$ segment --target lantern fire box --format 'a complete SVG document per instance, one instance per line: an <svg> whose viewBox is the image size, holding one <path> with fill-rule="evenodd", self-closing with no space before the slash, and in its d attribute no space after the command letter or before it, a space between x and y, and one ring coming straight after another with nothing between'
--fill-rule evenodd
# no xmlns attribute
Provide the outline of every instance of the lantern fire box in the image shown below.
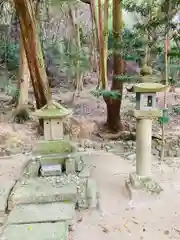
<svg viewBox="0 0 180 240"><path fill-rule="evenodd" d="M44 123L44 139L47 140L56 140L61 139L64 137L64 133L63 124L65 117L67 117L72 111L65 108L58 103L54 101L51 102L35 112L34 115L38 117L39 119L43 119Z"/></svg>
<svg viewBox="0 0 180 240"><path fill-rule="evenodd" d="M140 118L159 117L162 115L162 111L157 108L156 103L156 93L159 92L165 92L168 86L156 83L140 83L135 85L134 84L132 91L136 93L136 109L131 111L130 110L131 114L132 115L137 118Z"/></svg>

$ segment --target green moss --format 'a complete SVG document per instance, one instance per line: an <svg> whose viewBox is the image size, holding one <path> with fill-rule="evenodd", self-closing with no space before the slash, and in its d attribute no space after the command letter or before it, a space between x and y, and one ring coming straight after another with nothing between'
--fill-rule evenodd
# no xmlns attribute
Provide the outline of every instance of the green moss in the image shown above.
<svg viewBox="0 0 180 240"><path fill-rule="evenodd" d="M51 102L35 112L34 112L33 116L34 115L40 118L56 118L65 116L71 113L71 110L67 109L58 103L54 101L52 102Z"/></svg>
<svg viewBox="0 0 180 240"><path fill-rule="evenodd" d="M41 110L37 111L37 112L36 116L37 115L40 117L48 118L55 117L59 117L64 116L68 114L68 111L67 113L63 112L59 109L49 109L45 110Z"/></svg>
<svg viewBox="0 0 180 240"><path fill-rule="evenodd" d="M39 142L37 143L33 152L36 155L48 155L53 154L66 153L70 153L74 151L74 149L69 142L63 141L64 140L59 140L57 141L45 141Z"/></svg>

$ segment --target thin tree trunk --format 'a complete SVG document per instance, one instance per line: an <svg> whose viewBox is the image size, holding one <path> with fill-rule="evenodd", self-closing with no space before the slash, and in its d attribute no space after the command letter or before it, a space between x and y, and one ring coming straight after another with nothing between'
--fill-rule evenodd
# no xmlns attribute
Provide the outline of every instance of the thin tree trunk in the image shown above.
<svg viewBox="0 0 180 240"><path fill-rule="evenodd" d="M117 80L115 76L122 75L124 71L124 64L119 53L117 52L118 48L118 44L119 40L122 40L123 18L122 20L122 0L113 0L113 31L114 43L113 64L113 71L114 69L112 84L111 90L119 91L121 95L121 99L104 98L107 105L107 128L113 132L117 132L123 128L120 118L120 112L121 104L123 89L123 83L119 80Z"/></svg>
<svg viewBox="0 0 180 240"><path fill-rule="evenodd" d="M77 7L72 8L69 4L69 16L71 21L72 29L72 39L73 39L76 46L76 50L75 50L77 55L77 59L75 61L76 71L75 78L73 82L74 88L75 86L75 90L79 95L79 92L83 90L83 74L80 69L80 58L81 46L80 31L80 27L78 22L77 21L78 16L78 11ZM75 97L75 94L74 95Z"/></svg>
<svg viewBox="0 0 180 240"><path fill-rule="evenodd" d="M19 79L20 83L19 96L17 109L23 109L27 107L28 103L28 90L30 78L30 74L27 61L26 55L23 44L23 40L21 36L20 41L20 56L19 73Z"/></svg>
<svg viewBox="0 0 180 240"><path fill-rule="evenodd" d="M26 54L31 79L34 91L34 93L36 101L36 105L38 109L42 107L47 104L47 102L51 100L51 96L47 77L45 69L43 57L40 42L37 34L36 23L35 13L34 10L32 0L14 0L14 3L17 14L19 18L20 24L21 34L23 41L24 47Z"/></svg>
<svg viewBox="0 0 180 240"><path fill-rule="evenodd" d="M18 123L22 123L25 121L29 120L28 103L28 91L30 76L27 60L26 55L23 44L23 40L21 36L20 37L20 45L19 64L19 73L18 86L17 99L16 101L17 105L16 110L14 113L14 121Z"/></svg>
<svg viewBox="0 0 180 240"><path fill-rule="evenodd" d="M95 2L95 0L91 0L90 8L91 10L92 24L94 21L95 33L93 28L93 32L96 37L94 43L95 41L95 45L97 48L97 50L100 54L100 32L98 23L97 14ZM95 59L96 63L96 67L98 74L98 84L97 88L99 88L101 82L100 71L101 73L100 65L98 61L98 54L97 52L95 56L96 60Z"/></svg>
<svg viewBox="0 0 180 240"><path fill-rule="evenodd" d="M104 48L103 46L104 58L104 63L105 79L105 84L106 88L108 84L107 71L107 67L108 51L108 35L109 37L108 27L109 11L109 0L105 0L104 3L104 19L103 23L104 21L103 36L103 44Z"/></svg>
<svg viewBox="0 0 180 240"><path fill-rule="evenodd" d="M98 0L98 17L99 33L100 33L99 36L99 45L100 43L99 49L100 59L99 57L100 67L100 78L102 86L102 89L106 89L107 87L107 71L105 69L105 57L104 53L105 55L104 46L105 48L104 39L104 34L103 21L106 21L106 19L103 19L102 14L102 5L101 0Z"/></svg>

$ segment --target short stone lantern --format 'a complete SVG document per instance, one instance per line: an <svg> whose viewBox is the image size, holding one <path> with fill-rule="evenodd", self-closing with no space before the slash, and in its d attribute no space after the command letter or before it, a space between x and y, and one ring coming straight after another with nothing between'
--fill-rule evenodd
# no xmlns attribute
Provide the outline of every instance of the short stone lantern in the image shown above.
<svg viewBox="0 0 180 240"><path fill-rule="evenodd" d="M152 123L153 119L157 118L162 116L162 111L156 107L156 92L165 92L168 87L164 85L156 83L145 83L140 83L133 86L132 90L136 95L136 108L130 111L130 115L136 118L136 173L131 173L129 181L133 187L142 187L142 180L149 179L150 182L151 176L151 154L152 132Z"/></svg>
<svg viewBox="0 0 180 240"><path fill-rule="evenodd" d="M47 140L54 140L63 139L64 135L63 123L65 118L71 113L72 113L72 111L65 108L61 105L58 103L54 101L51 101L51 102L35 112L33 115L38 117L39 119L43 119L44 125L44 139Z"/></svg>

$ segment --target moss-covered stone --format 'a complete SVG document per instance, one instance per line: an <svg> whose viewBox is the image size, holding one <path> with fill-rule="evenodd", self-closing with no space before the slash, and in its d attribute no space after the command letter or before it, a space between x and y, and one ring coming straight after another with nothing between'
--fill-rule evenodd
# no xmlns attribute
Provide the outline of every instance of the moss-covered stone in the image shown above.
<svg viewBox="0 0 180 240"><path fill-rule="evenodd" d="M38 142L33 150L33 154L36 156L41 156L40 160L40 164L61 164L63 167L66 159L69 158L69 154L71 154L76 153L76 149L70 142L62 140L52 140L50 141L44 141Z"/></svg>
<svg viewBox="0 0 180 240"><path fill-rule="evenodd" d="M75 147L72 146L68 141L58 140L53 140L51 141L44 141L38 142L33 150L33 154L35 155L39 155L41 156L55 154L69 153L75 152Z"/></svg>
<svg viewBox="0 0 180 240"><path fill-rule="evenodd" d="M33 115L38 117L39 118L45 119L54 118L59 118L64 117L68 115L72 112L71 110L67 109L60 104L54 101L53 101L49 103L42 108L33 113Z"/></svg>

